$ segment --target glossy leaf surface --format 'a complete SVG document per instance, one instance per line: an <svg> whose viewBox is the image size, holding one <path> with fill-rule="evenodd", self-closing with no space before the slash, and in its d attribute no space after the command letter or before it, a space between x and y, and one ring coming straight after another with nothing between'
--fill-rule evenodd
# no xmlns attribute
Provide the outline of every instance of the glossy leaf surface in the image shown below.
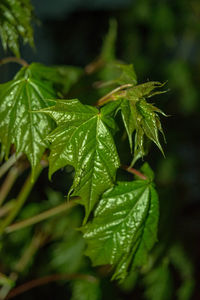
<svg viewBox="0 0 200 300"><path fill-rule="evenodd" d="M34 169L40 160L45 149L49 145L45 139L46 135L54 128L54 123L51 118L45 115L32 113L33 110L37 110L52 105L52 101L46 100L55 98L56 96L51 84L47 82L43 82L34 78L34 74L30 72L29 68L23 67L13 80L0 85L0 140L2 144L2 148L8 157L11 144L14 144L18 153L22 152L26 154L31 164L34 172Z"/></svg>
<svg viewBox="0 0 200 300"><path fill-rule="evenodd" d="M115 123L107 110L103 109L100 111L94 107L81 104L77 99L72 100L61 100L57 101L56 105L52 107L42 110L47 113L56 121L59 126L47 137L51 143L51 151L49 159L50 165L50 175L60 168L69 165L73 165L76 171L71 193L75 196L81 196L80 203L85 206L86 215L85 220L86 220L103 192L114 185L116 170L119 165L119 160L114 141L110 130L115 129Z"/></svg>
<svg viewBox="0 0 200 300"><path fill-rule="evenodd" d="M143 265L147 258L148 252L152 247L156 241L157 237L158 211L158 200L156 192L152 186L152 184L147 181L138 180L131 182L119 182L118 185L105 193L100 201L95 213L93 221L89 223L82 228L88 246L86 253L91 259L94 265L111 264L114 268L114 272L113 279L124 279L127 275L128 270L132 265L132 268Z"/></svg>

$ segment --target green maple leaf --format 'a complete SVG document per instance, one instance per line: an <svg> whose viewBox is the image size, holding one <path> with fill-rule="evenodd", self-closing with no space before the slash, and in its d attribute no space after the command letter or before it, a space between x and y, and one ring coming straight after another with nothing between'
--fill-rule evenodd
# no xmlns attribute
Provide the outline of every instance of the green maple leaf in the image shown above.
<svg viewBox="0 0 200 300"><path fill-rule="evenodd" d="M43 110L42 112L48 114L57 122L58 126L47 138L51 143L51 152L49 158L49 162L50 166L49 171L50 176L57 170L67 165L74 166L76 173L71 191L72 195L81 197L80 203L85 206L86 215L84 220L86 221L90 213L98 201L102 193L109 188L113 186L115 179L116 170L119 166L119 160L112 134L116 127L115 123L106 107L100 111L94 107L81 104L77 99L72 100L61 100L57 101L55 106Z"/></svg>
<svg viewBox="0 0 200 300"><path fill-rule="evenodd" d="M24 43L28 43L32 46L34 45L33 36L33 31L31 25L33 14L33 9L31 4L29 0L1 0L0 7L0 35L2 42L4 50L10 49L16 56L20 56L19 49L19 37L22 37Z"/></svg>
<svg viewBox="0 0 200 300"><path fill-rule="evenodd" d="M0 141L2 145L2 149L5 153L6 157L8 156L11 144L15 145L17 153L22 152L26 154L32 166L33 174L36 166L40 160L44 152L48 145L47 141L44 139L49 132L54 128L55 124L50 117L40 114L33 114L31 111L44 108L44 107L52 105L52 101L45 99L52 99L57 97L50 83L41 81L35 78L29 67L23 67L18 73L14 79L6 83L0 85Z"/></svg>
<svg viewBox="0 0 200 300"><path fill-rule="evenodd" d="M95 211L93 221L87 224L81 229L88 245L86 253L91 259L94 265L101 265L110 264L114 267L115 271L112 279L124 279L130 267L142 266L146 262L148 253L151 249L157 239L158 209L158 198L156 192L151 183L147 180L138 180L131 182L120 182L113 188L104 193Z"/></svg>

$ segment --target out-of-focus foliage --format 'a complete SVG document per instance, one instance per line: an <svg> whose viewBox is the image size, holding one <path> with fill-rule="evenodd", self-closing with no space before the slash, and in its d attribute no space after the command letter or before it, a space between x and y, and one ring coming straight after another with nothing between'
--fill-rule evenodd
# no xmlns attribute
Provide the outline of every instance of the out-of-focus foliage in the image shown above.
<svg viewBox="0 0 200 300"><path fill-rule="evenodd" d="M29 0L17 0L19 1L11 0L1 0L0 7L0 35L2 43L4 50L10 49L16 56L20 56L19 43L19 38L22 37L24 44L29 43L32 47L34 46L33 35L33 30L31 24L33 16L33 9L31 4Z"/></svg>

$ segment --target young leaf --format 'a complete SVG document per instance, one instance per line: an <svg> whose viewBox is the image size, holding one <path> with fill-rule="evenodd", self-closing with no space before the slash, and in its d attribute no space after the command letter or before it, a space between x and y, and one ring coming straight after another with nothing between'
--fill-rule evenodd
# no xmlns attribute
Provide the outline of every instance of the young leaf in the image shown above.
<svg viewBox="0 0 200 300"><path fill-rule="evenodd" d="M160 91L155 89L157 89L163 87L164 84L165 86L165 83L161 83L156 81L151 81L149 82L148 82L134 86L133 88L128 90L127 94L127 98L131 101L136 101L143 98L155 96L154 95L165 93L167 91L163 90Z"/></svg>
<svg viewBox="0 0 200 300"><path fill-rule="evenodd" d="M87 224L82 228L88 247L85 254L91 258L93 265L110 264L116 269L112 278L113 279L124 279L127 275L128 269L131 267L142 266L146 261L149 250L150 251L157 239L158 209L158 200L156 192L152 186L148 181L137 180L132 182L119 182L117 186L105 192L96 209L93 221Z"/></svg>
<svg viewBox="0 0 200 300"><path fill-rule="evenodd" d="M143 84L137 85L132 88L128 89L126 93L126 98L122 97L121 102L121 109L122 117L128 136L131 150L132 152L132 137L134 130L135 132L134 157L131 165L133 165L138 159L142 157L146 154L146 150L145 143L146 137L155 143L163 154L163 150L159 140L159 131L164 135L158 114L166 115L159 109L145 100L145 97L150 97L154 95L159 93L163 93L163 91L153 91L157 88L162 86L162 84L158 82L148 82Z"/></svg>
<svg viewBox="0 0 200 300"><path fill-rule="evenodd" d="M100 111L97 108L81 104L78 100L74 100L63 100L57 101L56 105L43 110L42 112L49 114L55 120L59 126L46 138L52 143L49 160L50 166L49 172L50 176L58 169L67 165L73 165L76 171L73 185L71 191L73 195L81 197L80 203L84 205L86 213L85 220L86 220L103 192L114 185L116 170L119 166L119 160L114 141L110 131L115 127L114 122L104 110Z"/></svg>
<svg viewBox="0 0 200 300"><path fill-rule="evenodd" d="M13 80L0 85L0 140L2 144L2 150L5 150L6 157L8 156L11 144L15 145L17 153L22 152L26 154L32 166L33 171L40 160L45 149L48 145L44 138L54 127L54 122L48 116L40 114L34 114L30 111L41 109L52 104L52 101L46 100L56 98L56 95L50 83L41 81L34 78L28 67L23 67Z"/></svg>
<svg viewBox="0 0 200 300"><path fill-rule="evenodd" d="M134 112L132 112L133 107L131 106L129 101L125 99L121 101L121 112L124 125L128 136L131 152L132 152L133 145L132 138L133 133L136 128L135 127Z"/></svg>
<svg viewBox="0 0 200 300"><path fill-rule="evenodd" d="M161 111L156 108L151 104L147 103L146 100L142 99L136 103L137 111L141 117L141 119L139 119L139 123L138 126L141 126L145 135L156 144L164 156L164 153L162 147L159 140L159 131L164 135L161 124L159 119L158 112L163 114L162 111Z"/></svg>
<svg viewBox="0 0 200 300"><path fill-rule="evenodd" d="M0 7L0 35L2 43L4 50L10 49L16 56L20 56L19 49L19 37L22 37L24 43L28 43L32 46L34 45L33 36L33 31L31 25L32 18L33 14L33 9L31 4L29 0L1 0Z"/></svg>

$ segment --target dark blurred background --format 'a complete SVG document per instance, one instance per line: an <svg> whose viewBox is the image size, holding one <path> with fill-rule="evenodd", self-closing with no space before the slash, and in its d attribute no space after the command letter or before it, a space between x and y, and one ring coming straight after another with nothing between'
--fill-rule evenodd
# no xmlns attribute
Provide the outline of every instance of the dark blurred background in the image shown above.
<svg viewBox="0 0 200 300"><path fill-rule="evenodd" d="M100 52L102 41L108 30L110 18L116 18L118 25L118 34L116 48L117 57L125 62L134 64L140 83L149 80L167 81L169 92L152 99L169 117L162 120L167 142L165 149L165 160L161 155L158 150L153 147L149 156L150 164L155 171L157 184L159 189L161 206L161 216L159 240L167 239L167 243L180 242L184 248L194 267L195 276L197 283L194 295L191 299L200 299L199 287L200 269L200 192L199 188L200 172L200 163L199 159L200 145L199 133L200 129L199 121L200 51L200 0L194 0L131 0L41 0L32 0L36 15L41 23L35 26L35 52L27 46L21 48L22 57L29 62L36 61L49 65L54 64L68 64L83 67L92 61ZM1 70L1 82L10 79L17 67L3 66ZM175 275L175 286L180 281ZM59 189L63 184L59 182Z"/></svg>

